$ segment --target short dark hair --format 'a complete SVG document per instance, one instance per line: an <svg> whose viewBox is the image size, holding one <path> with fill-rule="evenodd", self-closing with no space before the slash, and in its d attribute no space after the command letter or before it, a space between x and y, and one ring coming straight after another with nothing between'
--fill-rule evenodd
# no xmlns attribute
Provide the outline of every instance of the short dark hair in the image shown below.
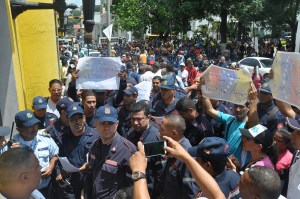
<svg viewBox="0 0 300 199"><path fill-rule="evenodd" d="M166 67L166 71L169 72L174 72L174 65L172 64L168 64Z"/></svg>
<svg viewBox="0 0 300 199"><path fill-rule="evenodd" d="M63 86L62 82L60 80L56 79L52 79L49 83L49 88L54 84L60 84L58 85Z"/></svg>
<svg viewBox="0 0 300 199"><path fill-rule="evenodd" d="M30 168L32 165L32 159L29 157L34 156L35 158L34 152L28 147L20 147L16 148L12 148L5 152L0 156L0 177L1 175L0 182L0 186L3 185L10 183L16 178L12 175L14 175L18 173L17 171Z"/></svg>
<svg viewBox="0 0 300 199"><path fill-rule="evenodd" d="M186 97L182 98L177 102L176 107L175 107L177 111L184 112L188 112L188 111L190 108L195 109L196 109L196 108L195 104L193 100Z"/></svg>
<svg viewBox="0 0 300 199"><path fill-rule="evenodd" d="M203 157L199 157L201 158L201 162L210 162L213 170L215 173L215 175L217 175L221 173L225 170L227 161L225 158L225 160L213 161L207 159Z"/></svg>
<svg viewBox="0 0 300 199"><path fill-rule="evenodd" d="M87 89L83 89L81 95L82 100L85 101L88 96L95 96L96 98L96 94L91 90Z"/></svg>
<svg viewBox="0 0 300 199"><path fill-rule="evenodd" d="M131 113L135 113L138 112L143 111L146 116L147 116L151 113L150 112L149 104L146 103L146 101L140 101L138 102L137 102L133 104L131 109Z"/></svg>
<svg viewBox="0 0 300 199"><path fill-rule="evenodd" d="M152 80L155 79L159 80L161 83L162 79L161 76L154 76Z"/></svg>
<svg viewBox="0 0 300 199"><path fill-rule="evenodd" d="M253 189L257 192L253 194L259 194L260 198L269 199L279 198L281 191L281 183L280 178L276 172L273 169L261 166L256 166L247 170L247 171L252 182Z"/></svg>

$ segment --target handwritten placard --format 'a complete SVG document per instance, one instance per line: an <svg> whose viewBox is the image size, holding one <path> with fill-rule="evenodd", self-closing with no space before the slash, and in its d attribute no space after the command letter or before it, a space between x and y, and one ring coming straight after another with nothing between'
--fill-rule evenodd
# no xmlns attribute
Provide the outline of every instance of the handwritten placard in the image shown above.
<svg viewBox="0 0 300 199"><path fill-rule="evenodd" d="M249 74L245 71L241 70L237 71L219 67L219 66L212 65L204 72L203 76L205 83L201 88L202 94L206 97L213 99L227 101L231 102L235 104L243 105L247 102L248 94L248 90L250 87L250 82L252 81Z"/></svg>
<svg viewBox="0 0 300 199"><path fill-rule="evenodd" d="M144 81L140 83L135 86L137 88L138 92L137 102L138 101L142 100L146 100L150 101L150 96L152 88L152 82L146 81Z"/></svg>
<svg viewBox="0 0 300 199"><path fill-rule="evenodd" d="M300 85L299 81L300 73L300 53L290 52L284 52L278 51L274 60L272 68L274 76L274 78L270 80L270 86L273 97L277 99L298 107L300 107Z"/></svg>
<svg viewBox="0 0 300 199"><path fill-rule="evenodd" d="M79 77L76 81L76 89L93 89L114 90L118 90L120 81L119 77L116 76L120 70L121 62L119 57L82 57L79 61L77 68L79 71L78 73Z"/></svg>

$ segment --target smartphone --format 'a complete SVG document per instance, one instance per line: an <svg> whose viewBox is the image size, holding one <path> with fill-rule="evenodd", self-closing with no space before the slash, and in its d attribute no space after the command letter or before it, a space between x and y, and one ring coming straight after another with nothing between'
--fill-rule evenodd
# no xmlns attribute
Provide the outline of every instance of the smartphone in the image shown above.
<svg viewBox="0 0 300 199"><path fill-rule="evenodd" d="M151 157L155 156L162 155L166 154L166 151L164 149L165 146L167 146L166 141L159 141L155 142L152 142L144 143L144 149L146 157Z"/></svg>

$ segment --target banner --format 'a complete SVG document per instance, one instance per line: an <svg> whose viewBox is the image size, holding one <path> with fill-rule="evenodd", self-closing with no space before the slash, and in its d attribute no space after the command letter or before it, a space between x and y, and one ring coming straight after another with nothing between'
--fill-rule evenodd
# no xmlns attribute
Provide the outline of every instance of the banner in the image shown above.
<svg viewBox="0 0 300 199"><path fill-rule="evenodd" d="M144 81L134 86L137 88L138 92L137 102L141 100L146 100L150 101L150 96L152 88L152 82L146 81Z"/></svg>
<svg viewBox="0 0 300 199"><path fill-rule="evenodd" d="M300 53L289 52L285 52L277 51L277 53L272 67L273 73L273 79L270 80L270 87L273 97L281 101L288 103L297 107L300 107L300 85L299 81L300 73Z"/></svg>
<svg viewBox="0 0 300 199"><path fill-rule="evenodd" d="M76 89L90 89L113 90L118 90L119 88L120 80L117 76L121 66L121 62L119 57L84 57L79 60L77 69L80 69L78 73L79 77L76 81Z"/></svg>
<svg viewBox="0 0 300 199"><path fill-rule="evenodd" d="M252 81L249 73L243 70L234 70L218 67L220 66L210 65L208 69L203 73L203 77L205 82L205 84L201 86L202 94L206 97L212 99L227 101L236 104L243 105L247 102L248 96L248 90Z"/></svg>

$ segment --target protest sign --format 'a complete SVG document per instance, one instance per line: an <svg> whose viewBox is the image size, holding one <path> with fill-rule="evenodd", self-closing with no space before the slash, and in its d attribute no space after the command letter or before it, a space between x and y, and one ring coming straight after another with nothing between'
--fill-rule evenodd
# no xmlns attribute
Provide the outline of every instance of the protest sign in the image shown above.
<svg viewBox="0 0 300 199"><path fill-rule="evenodd" d="M300 107L300 86L299 82L300 72L300 53L288 52L284 52L278 51L274 60L272 68L273 74L273 79L270 80L270 86L273 97L281 101L288 103L297 107Z"/></svg>
<svg viewBox="0 0 300 199"><path fill-rule="evenodd" d="M146 100L150 101L150 97L152 86L152 82L146 81L144 81L140 83L135 86L137 88L138 92L137 102L141 100Z"/></svg>
<svg viewBox="0 0 300 199"><path fill-rule="evenodd" d="M249 74L246 71L242 70L237 71L219 67L214 65L212 65L204 72L203 76L205 83L201 88L202 92L204 96L212 99L228 101L236 104L243 105L247 102L248 94L248 90L250 87L250 82L252 81Z"/></svg>
<svg viewBox="0 0 300 199"><path fill-rule="evenodd" d="M120 70L121 62L119 57L85 57L80 59L77 68L79 71L78 73L79 77L76 81L76 89L91 89L114 90L118 90L120 81L119 77L116 76Z"/></svg>

